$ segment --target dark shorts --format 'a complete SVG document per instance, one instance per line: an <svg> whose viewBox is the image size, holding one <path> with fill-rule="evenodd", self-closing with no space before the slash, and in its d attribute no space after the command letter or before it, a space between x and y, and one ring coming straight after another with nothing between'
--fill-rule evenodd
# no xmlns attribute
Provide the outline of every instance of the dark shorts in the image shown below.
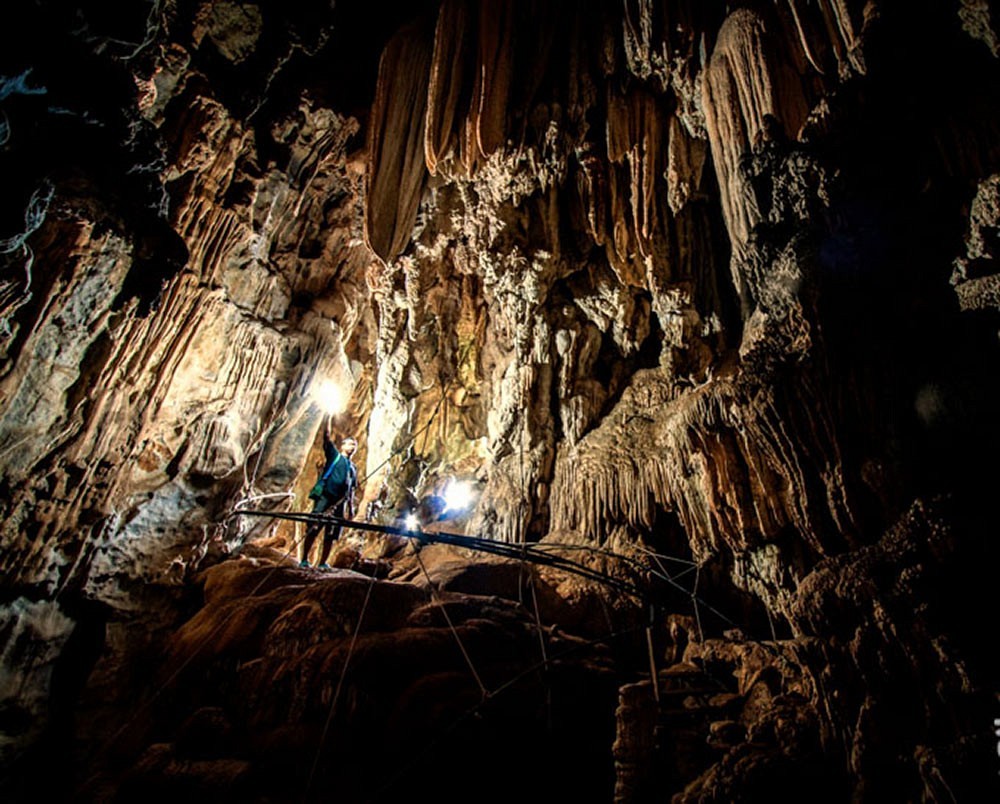
<svg viewBox="0 0 1000 804"><path fill-rule="evenodd" d="M338 495L332 495L325 491L320 497L314 500L314 506L311 513L321 513L329 511L335 515L343 516L343 505L346 501L346 493L342 493Z"/></svg>

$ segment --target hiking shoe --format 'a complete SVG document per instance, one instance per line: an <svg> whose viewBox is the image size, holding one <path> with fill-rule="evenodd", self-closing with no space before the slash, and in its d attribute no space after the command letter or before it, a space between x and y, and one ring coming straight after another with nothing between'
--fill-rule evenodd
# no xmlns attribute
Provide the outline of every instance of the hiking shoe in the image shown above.
<svg viewBox="0 0 1000 804"><path fill-rule="evenodd" d="M327 570L331 570L332 568L330 565L324 562L318 565L317 569L326 571Z"/></svg>
<svg viewBox="0 0 1000 804"><path fill-rule="evenodd" d="M311 566L310 562L308 560L302 559L304 560L300 561L298 566L301 568L310 568Z"/></svg>

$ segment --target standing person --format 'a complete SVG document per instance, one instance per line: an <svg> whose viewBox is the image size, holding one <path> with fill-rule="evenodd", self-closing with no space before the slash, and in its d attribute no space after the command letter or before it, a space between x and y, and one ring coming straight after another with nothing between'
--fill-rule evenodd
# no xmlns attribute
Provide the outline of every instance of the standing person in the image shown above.
<svg viewBox="0 0 1000 804"><path fill-rule="evenodd" d="M355 512L355 491L357 484L357 472L351 458L357 448L357 441L352 437L346 437L342 440L339 451L333 442L330 433L330 420L328 417L323 433L325 460L324 469L319 480L310 495L314 502L312 514L326 513L342 519L351 518ZM330 569L327 561L334 541L339 537L342 526L331 522L324 525L317 523L311 524L306 531L300 567L310 567L309 555L320 529L325 528L318 569Z"/></svg>

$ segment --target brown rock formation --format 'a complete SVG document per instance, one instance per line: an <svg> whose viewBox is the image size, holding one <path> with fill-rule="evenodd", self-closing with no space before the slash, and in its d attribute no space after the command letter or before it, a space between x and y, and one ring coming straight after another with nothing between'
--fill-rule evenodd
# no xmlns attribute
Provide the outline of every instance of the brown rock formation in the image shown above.
<svg viewBox="0 0 1000 804"><path fill-rule="evenodd" d="M394 799L413 787L415 773L444 800L459 800L492 776L485 798L513 795L527 783L586 797L594 788L610 792L610 762L605 758L613 727L610 708L616 686L608 657L593 645L551 630L539 631L525 608L501 598L447 591L458 580L437 572L428 556L428 586L379 581L342 569L327 575L258 559L226 562L203 575L204 606L169 639L167 659L159 672L161 699L136 715L117 739L140 757L128 772L115 769L91 781L84 795L104 800L165 799L192 789L224 798L326 798L332 788L346 800ZM556 761L563 772L539 777L539 770ZM503 778L493 776L499 764L509 768ZM593 700L594 707L578 707L580 700Z"/></svg>
<svg viewBox="0 0 1000 804"><path fill-rule="evenodd" d="M991 610L991 495L997 473L973 461L997 447L1000 166L996 13L989 3L800 2L420 2L398 12L375 4L194 1L141 4L119 15L90 0L32 4L24 19L0 28L0 428L0 760L7 794L23 798L52 750L73 758L54 797L301 799L282 778L338 785L345 800L365 800L375 776L396 796L419 778L401 756L430 732L456 757L427 784L446 800L486 774L507 792L537 772L547 793L629 801L763 799L792 786L829 800L968 800L997 787L990 725L998 671L969 612ZM304 510L323 414L317 392L332 380L351 398L335 429L360 435L363 506L385 524L418 510L438 528L546 550L641 588L645 601L549 566L536 569L377 535L345 537L333 563L375 574L299 572L290 563L301 527L227 516L241 508ZM475 488L471 511L444 511L440 497L456 477ZM449 732L447 725L473 710L487 719ZM509 706L491 696L523 676ZM556 668L546 662L560 648L581 651ZM463 658L443 611L474 658Z"/></svg>

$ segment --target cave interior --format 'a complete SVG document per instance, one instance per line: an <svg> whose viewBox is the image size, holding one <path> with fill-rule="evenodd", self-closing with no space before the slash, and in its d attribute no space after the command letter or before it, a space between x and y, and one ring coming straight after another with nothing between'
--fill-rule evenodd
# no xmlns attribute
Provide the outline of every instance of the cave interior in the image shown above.
<svg viewBox="0 0 1000 804"><path fill-rule="evenodd" d="M992 0L417 0L409 3L285 0L33 0L0 10L0 793L5 801L196 802L546 800L640 802L954 802L1000 800L1000 669L993 641L1000 392L1000 12ZM325 435L357 439L355 507L327 556L301 553L306 532L323 524L308 495L326 467Z"/></svg>

